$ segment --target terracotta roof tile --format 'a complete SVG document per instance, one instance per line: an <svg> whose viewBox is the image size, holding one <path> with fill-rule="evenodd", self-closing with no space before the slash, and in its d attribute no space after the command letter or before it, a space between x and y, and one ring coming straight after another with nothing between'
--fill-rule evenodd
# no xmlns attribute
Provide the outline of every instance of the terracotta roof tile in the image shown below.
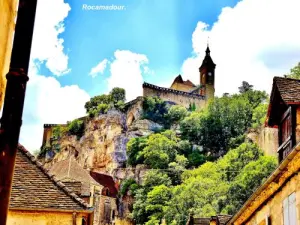
<svg viewBox="0 0 300 225"><path fill-rule="evenodd" d="M230 215L219 215L217 216L219 221L220 225L224 225L230 220L232 216Z"/></svg>
<svg viewBox="0 0 300 225"><path fill-rule="evenodd" d="M70 187L72 182L74 182L73 186L77 186L76 182L80 181L82 185L81 188L81 195L84 196L89 196L90 192L90 186L93 185L102 186L92 178L87 170L84 169L72 158L69 159L60 161L56 163L50 168L49 173L55 175L57 179L58 179L65 184L66 182Z"/></svg>
<svg viewBox="0 0 300 225"><path fill-rule="evenodd" d="M194 218L194 225L209 225L210 223L210 218Z"/></svg>
<svg viewBox="0 0 300 225"><path fill-rule="evenodd" d="M93 211L86 203L63 184L56 179L55 177L50 175L40 162L36 161L35 159L23 146L19 145L16 158L14 175L12 185L12 189L10 201L10 208L15 209L19 208L26 209L40 209L77 210L87 210L91 212Z"/></svg>
<svg viewBox="0 0 300 225"><path fill-rule="evenodd" d="M284 102L287 103L300 102L300 80L288 78L280 77L274 77L274 81L273 82L277 87Z"/></svg>

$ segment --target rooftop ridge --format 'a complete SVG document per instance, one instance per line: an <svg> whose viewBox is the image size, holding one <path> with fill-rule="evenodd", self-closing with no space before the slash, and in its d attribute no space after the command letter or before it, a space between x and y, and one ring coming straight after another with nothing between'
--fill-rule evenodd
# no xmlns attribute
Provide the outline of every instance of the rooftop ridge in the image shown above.
<svg viewBox="0 0 300 225"><path fill-rule="evenodd" d="M205 96L198 94L187 92L177 90L163 87L161 87L148 83L144 82L143 84L143 88L146 87L152 88L152 89L164 91L174 93L181 95L186 95L192 97L198 98L201 99L205 99Z"/></svg>
<svg viewBox="0 0 300 225"><path fill-rule="evenodd" d="M72 191L68 188L53 175L49 174L47 169L44 167L43 167L42 163L35 159L35 157L23 146L19 144L17 148L18 148L18 150L28 158L32 164L36 165L44 175L46 175L49 180L53 182L55 186L56 186L72 199L75 202L80 206L87 210L91 210L92 208L93 207L89 207L89 205Z"/></svg>

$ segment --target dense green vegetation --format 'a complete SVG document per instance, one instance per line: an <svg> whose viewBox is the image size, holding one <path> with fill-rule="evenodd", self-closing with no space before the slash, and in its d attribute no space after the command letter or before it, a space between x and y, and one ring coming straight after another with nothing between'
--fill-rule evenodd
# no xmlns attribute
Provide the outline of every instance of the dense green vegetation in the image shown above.
<svg viewBox="0 0 300 225"><path fill-rule="evenodd" d="M100 114L105 114L110 109L112 109L123 110L125 105L125 90L117 87L112 89L110 93L106 95L106 94L96 96L90 99L90 101L86 102L85 107L86 111L90 117L93 117Z"/></svg>
<svg viewBox="0 0 300 225"><path fill-rule="evenodd" d="M77 119L74 120L69 123L68 123L67 127L67 131L68 131L70 135L76 135L79 139L84 133L85 125L83 120Z"/></svg>
<svg viewBox="0 0 300 225"><path fill-rule="evenodd" d="M240 93L232 95L227 94L222 97L214 99L206 109L200 111L187 109L181 106L169 106L158 98L146 98L143 106L144 112L144 118L163 124L166 130L144 137L132 138L127 145L128 165L135 166L139 164L145 164L152 169L148 171L142 185L134 184L134 196L135 200L131 217L139 224L155 225L161 223L163 219L169 224L185 224L188 216L192 212L197 216L210 216L218 213L231 214L235 213L253 192L276 167L276 160L272 157L264 156L262 151L253 143L245 138L248 130L252 128L257 129L263 125L266 116L268 96L265 92L254 90L252 85L244 81L241 87L239 87ZM125 181L124 187L129 187L133 181ZM179 124L179 134L177 129Z"/></svg>
<svg viewBox="0 0 300 225"><path fill-rule="evenodd" d="M286 77L296 79L300 79L300 61L296 66L291 69L289 74L287 75L286 76Z"/></svg>

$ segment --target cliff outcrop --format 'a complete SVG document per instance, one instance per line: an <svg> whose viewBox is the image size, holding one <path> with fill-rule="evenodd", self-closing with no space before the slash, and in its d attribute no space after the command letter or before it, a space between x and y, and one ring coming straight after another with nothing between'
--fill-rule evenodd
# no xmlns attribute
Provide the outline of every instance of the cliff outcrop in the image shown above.
<svg viewBox="0 0 300 225"><path fill-rule="evenodd" d="M140 115L136 114L134 120L128 124L128 113L123 113L116 110L110 110L105 114L101 114L95 118L87 119L85 122L85 129L82 137L78 138L77 136L65 134L53 142L50 149L45 153L45 157L41 159L45 162L45 167L50 168L55 163L59 161L74 157L79 164L84 168L92 171L104 173L117 176L118 178L123 179L126 177L136 177L141 172L135 172L141 170L131 169L125 169L125 164L127 159L126 154L126 143L132 138L148 135L162 128L162 126L149 120L140 118Z"/></svg>

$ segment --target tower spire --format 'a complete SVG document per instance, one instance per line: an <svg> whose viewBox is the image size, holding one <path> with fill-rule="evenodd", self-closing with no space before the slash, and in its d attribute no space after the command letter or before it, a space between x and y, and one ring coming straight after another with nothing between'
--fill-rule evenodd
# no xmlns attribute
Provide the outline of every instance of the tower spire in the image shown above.
<svg viewBox="0 0 300 225"><path fill-rule="evenodd" d="M209 37L208 35L207 42L207 47L205 53L206 51L206 55L210 55L209 42Z"/></svg>

